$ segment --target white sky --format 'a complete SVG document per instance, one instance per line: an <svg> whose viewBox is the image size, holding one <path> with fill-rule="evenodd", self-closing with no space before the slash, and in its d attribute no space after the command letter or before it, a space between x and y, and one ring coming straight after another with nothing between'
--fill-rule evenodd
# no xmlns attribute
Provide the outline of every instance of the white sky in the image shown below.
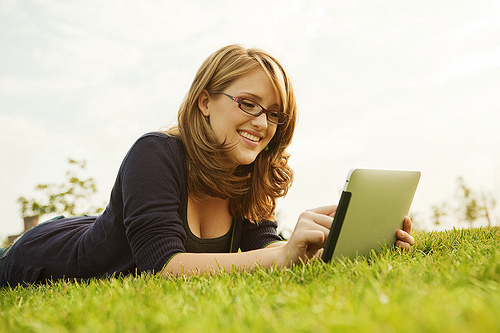
<svg viewBox="0 0 500 333"><path fill-rule="evenodd" d="M296 172L296 182L279 207L282 228L293 228L299 213L305 209L337 202L347 172L354 167L366 167L421 170L422 177L412 209L417 227L430 229L430 206L456 200L457 177L462 176L471 187L500 199L500 1L316 1L270 0L238 1L53 1L43 0L25 1L1 0L0 5L0 221L0 238L23 231L17 200L20 195L33 196L35 184L61 182L67 167L66 158L87 159L89 176L95 177L99 190L95 202L107 200L121 161L132 143L142 134L175 123L178 106L202 61L217 48L232 43L266 49L280 60L293 78L299 105L300 120L291 149L291 163ZM464 226L450 219L444 227ZM495 217L500 220L499 207Z"/></svg>

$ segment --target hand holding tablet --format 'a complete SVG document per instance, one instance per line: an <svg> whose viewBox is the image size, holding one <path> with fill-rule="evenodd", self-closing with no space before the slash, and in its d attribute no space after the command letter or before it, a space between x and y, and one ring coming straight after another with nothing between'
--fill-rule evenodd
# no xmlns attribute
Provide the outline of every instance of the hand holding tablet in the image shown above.
<svg viewBox="0 0 500 333"><path fill-rule="evenodd" d="M403 222L408 214L420 177L420 171L406 171L363 169L355 169L350 171L346 181L322 256L323 261L328 262L333 258L352 257L369 254L371 250L380 250L383 244L394 244L396 240L396 231L401 228L406 232L398 242L405 247L412 244L413 239L409 234L409 219L404 226Z"/></svg>

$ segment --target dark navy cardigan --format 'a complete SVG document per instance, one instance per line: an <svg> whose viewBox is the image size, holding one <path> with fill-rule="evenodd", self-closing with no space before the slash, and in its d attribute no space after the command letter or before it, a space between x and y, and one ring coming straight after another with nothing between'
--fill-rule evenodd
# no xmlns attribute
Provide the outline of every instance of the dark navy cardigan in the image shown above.
<svg viewBox="0 0 500 333"><path fill-rule="evenodd" d="M8 253L5 259L2 280L14 287L19 284L43 283L51 279L83 280L122 274L146 272L159 272L173 255L186 251L185 247L186 233L182 223L186 222L187 192L187 180L183 146L180 138L156 132L144 135L131 148L123 161L110 197L110 201L103 214L97 217L84 217L61 219L43 223L24 234ZM231 252L246 251L262 248L273 242L281 240L277 232L277 224L272 221L263 221L258 224L252 224L247 220L240 218L234 221L233 235Z"/></svg>

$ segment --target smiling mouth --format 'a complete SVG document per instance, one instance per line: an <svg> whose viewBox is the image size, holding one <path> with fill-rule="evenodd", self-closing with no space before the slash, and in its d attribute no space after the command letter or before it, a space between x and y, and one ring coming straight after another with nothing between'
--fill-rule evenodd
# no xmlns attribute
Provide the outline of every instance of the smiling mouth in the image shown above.
<svg viewBox="0 0 500 333"><path fill-rule="evenodd" d="M243 137L254 142L258 142L262 139L261 138L250 134L247 132L242 131L238 131L238 134Z"/></svg>

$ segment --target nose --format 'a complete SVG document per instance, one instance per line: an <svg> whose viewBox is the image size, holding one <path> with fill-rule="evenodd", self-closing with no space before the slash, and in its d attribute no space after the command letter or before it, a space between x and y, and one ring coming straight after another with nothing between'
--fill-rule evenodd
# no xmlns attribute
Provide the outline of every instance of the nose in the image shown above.
<svg viewBox="0 0 500 333"><path fill-rule="evenodd" d="M265 113L262 113L262 114L256 117L252 117L251 124L256 127L260 129L266 129L268 125L267 117Z"/></svg>

